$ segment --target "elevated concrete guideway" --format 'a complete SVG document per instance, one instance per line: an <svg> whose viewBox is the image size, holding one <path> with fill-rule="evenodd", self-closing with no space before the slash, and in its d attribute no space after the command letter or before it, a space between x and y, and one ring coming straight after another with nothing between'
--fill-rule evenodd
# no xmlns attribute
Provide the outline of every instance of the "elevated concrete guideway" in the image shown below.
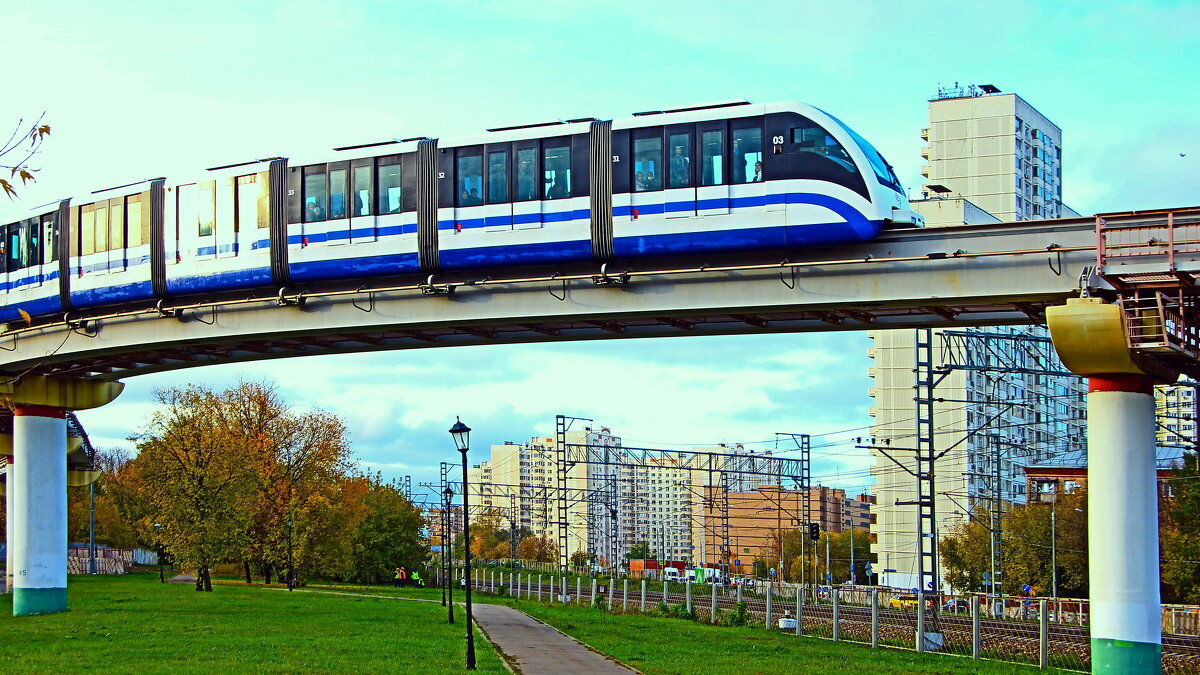
<svg viewBox="0 0 1200 675"><path fill-rule="evenodd" d="M1096 220L1083 218L887 232L871 243L800 252L792 261L723 261L720 267L641 261L636 268L580 269L520 277L436 277L422 283L303 293L286 288L279 296L175 304L0 333L0 372L114 380L140 374L219 363L310 355L481 344L690 335L1025 324L1044 321L1044 308L1078 296L1096 261Z"/></svg>

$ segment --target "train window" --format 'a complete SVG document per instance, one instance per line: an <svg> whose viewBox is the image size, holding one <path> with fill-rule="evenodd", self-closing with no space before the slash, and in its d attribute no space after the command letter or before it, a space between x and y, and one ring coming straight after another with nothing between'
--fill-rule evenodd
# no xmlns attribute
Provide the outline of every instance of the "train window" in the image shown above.
<svg viewBox="0 0 1200 675"><path fill-rule="evenodd" d="M543 149L543 158L545 199L559 199L571 196L570 175L570 146L548 146Z"/></svg>
<svg viewBox="0 0 1200 675"><path fill-rule="evenodd" d="M95 252L94 227L95 229L95 210L93 205L87 205L80 208L80 255L88 255Z"/></svg>
<svg viewBox="0 0 1200 675"><path fill-rule="evenodd" d="M634 191L644 191L661 189L662 159L662 137L634 139Z"/></svg>
<svg viewBox="0 0 1200 675"><path fill-rule="evenodd" d="M21 269L21 245L20 228L19 224L13 224L8 226L7 230L8 234L8 246L7 269L9 272Z"/></svg>
<svg viewBox="0 0 1200 675"><path fill-rule="evenodd" d="M495 204L508 202L508 153L504 151L488 153L488 203Z"/></svg>
<svg viewBox="0 0 1200 675"><path fill-rule="evenodd" d="M483 159L481 154L459 155L457 161L456 203L458 207L475 206L482 204L482 183L483 179L482 168Z"/></svg>
<svg viewBox="0 0 1200 675"><path fill-rule="evenodd" d="M124 210L124 204L122 199L115 199L110 201L109 236L109 250L123 249L125 245L124 229L125 225Z"/></svg>
<svg viewBox="0 0 1200 675"><path fill-rule="evenodd" d="M127 226L126 231L127 247L132 248L138 246L148 241L148 232L143 231L144 224L148 230L148 223L145 223L143 216L143 200L141 195L134 195L127 198L126 207Z"/></svg>
<svg viewBox="0 0 1200 675"><path fill-rule="evenodd" d="M824 129L808 120L804 120L806 126L796 127L791 130L792 142L798 145L799 151L812 153L828 159L848 172L855 173L857 169L848 153L843 146Z"/></svg>
<svg viewBox="0 0 1200 675"><path fill-rule="evenodd" d="M732 131L732 154L731 158L732 180L734 184L762 181L762 131L760 126L752 128L736 129Z"/></svg>
<svg viewBox="0 0 1200 675"><path fill-rule="evenodd" d="M40 225L37 219L26 220L20 225L22 244L20 259L20 264L21 268L26 268L39 263L38 257L40 253Z"/></svg>
<svg viewBox="0 0 1200 675"><path fill-rule="evenodd" d="M209 236L213 234L215 223L215 184L210 181L199 186L197 193L197 221L198 227L197 232L198 236Z"/></svg>
<svg viewBox="0 0 1200 675"><path fill-rule="evenodd" d="M244 176L237 176L236 181L236 191L235 195L236 205L235 231L240 231L244 228L255 228L259 226L258 209L258 202L261 189L255 174Z"/></svg>
<svg viewBox="0 0 1200 675"><path fill-rule="evenodd" d="M723 158L724 132L719 130L701 132L701 185L705 186L718 185L722 183L723 169Z"/></svg>
<svg viewBox="0 0 1200 675"><path fill-rule="evenodd" d="M343 219L347 217L346 201L347 181L347 170L343 169L332 169L329 174L329 219Z"/></svg>
<svg viewBox="0 0 1200 675"><path fill-rule="evenodd" d="M58 259L57 252L59 236L59 230L57 220L55 215L47 215L42 217L42 225L44 244L44 249L43 262L48 263L52 262Z"/></svg>
<svg viewBox="0 0 1200 675"><path fill-rule="evenodd" d="M402 195L401 166L399 158L389 159L386 164L381 160L378 170L378 196L379 202L378 213L385 214L400 213L402 208L401 199Z"/></svg>
<svg viewBox="0 0 1200 675"><path fill-rule="evenodd" d="M672 188L684 188L691 186L690 173L691 145L691 136L688 132L668 135L668 147L670 152L668 186Z"/></svg>
<svg viewBox="0 0 1200 675"><path fill-rule="evenodd" d="M371 199L370 195L371 177L371 166L358 166L353 168L353 186L354 202L352 216L367 216L371 215Z"/></svg>
<svg viewBox="0 0 1200 675"><path fill-rule="evenodd" d="M524 201L532 200L537 198L537 149L529 148L517 150L517 201Z"/></svg>
<svg viewBox="0 0 1200 675"><path fill-rule="evenodd" d="M303 177L304 222L317 222L326 220L325 206L327 202L326 196L326 175L324 171L306 169Z"/></svg>
<svg viewBox="0 0 1200 675"><path fill-rule="evenodd" d="M109 250L108 231L108 211L107 206L96 206L95 211L95 252L103 252Z"/></svg>

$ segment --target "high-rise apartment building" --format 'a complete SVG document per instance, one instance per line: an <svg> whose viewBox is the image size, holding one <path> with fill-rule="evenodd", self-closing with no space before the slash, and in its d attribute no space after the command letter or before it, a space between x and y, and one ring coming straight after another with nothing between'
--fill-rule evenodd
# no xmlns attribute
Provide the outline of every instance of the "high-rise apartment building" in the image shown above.
<svg viewBox="0 0 1200 675"><path fill-rule="evenodd" d="M947 373L936 386L933 426L936 452L945 452L935 464L933 505L939 537L981 507L1025 502L1024 465L1083 448L1084 390L1081 379L1064 372L1043 328L1037 326L934 332L933 368ZM1062 130L1017 94L1004 94L992 85L955 87L940 89L929 103L929 125L920 134L929 144L923 149L924 201L914 201L914 209L926 217L927 226L1050 218L1079 215L1062 204ZM875 495L873 532L882 584L906 588L918 587L918 480L914 477L917 409L914 401L918 338L912 330L871 331L873 418Z"/></svg>
<svg viewBox="0 0 1200 675"><path fill-rule="evenodd" d="M1062 179L1062 130L1018 95L1002 93L992 85L958 87L957 82L953 87L939 88L935 97L929 101L929 123L920 136L929 143L921 150L926 163L921 171L927 182L922 191L925 198L949 197L965 199L1002 221L1053 218L1076 214L1063 206Z"/></svg>

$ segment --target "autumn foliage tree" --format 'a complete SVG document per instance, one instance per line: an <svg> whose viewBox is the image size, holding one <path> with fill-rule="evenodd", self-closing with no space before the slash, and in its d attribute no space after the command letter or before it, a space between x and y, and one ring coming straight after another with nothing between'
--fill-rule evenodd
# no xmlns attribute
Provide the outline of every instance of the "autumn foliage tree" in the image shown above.
<svg viewBox="0 0 1200 675"><path fill-rule="evenodd" d="M51 127L43 122L44 114L31 124L24 119L19 119L8 139L0 145L0 170L8 169L9 173L8 178L0 177L0 189L11 199L17 195L17 190L12 181L19 179L22 185L34 181L36 169L30 167L29 162L39 150L46 137L50 135Z"/></svg>

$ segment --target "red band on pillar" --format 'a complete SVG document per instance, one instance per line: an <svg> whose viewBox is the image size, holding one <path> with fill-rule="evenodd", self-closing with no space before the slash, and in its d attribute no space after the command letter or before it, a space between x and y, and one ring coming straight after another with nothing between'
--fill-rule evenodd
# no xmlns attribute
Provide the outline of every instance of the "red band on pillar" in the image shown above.
<svg viewBox="0 0 1200 675"><path fill-rule="evenodd" d="M16 416L29 416L62 419L66 417L66 409L49 406L33 405L24 405L18 404L13 406L13 414Z"/></svg>
<svg viewBox="0 0 1200 675"><path fill-rule="evenodd" d="M1153 396L1153 381L1148 377L1140 375L1124 374L1115 374L1102 376L1089 376L1088 381L1088 392L1118 392L1141 393Z"/></svg>

